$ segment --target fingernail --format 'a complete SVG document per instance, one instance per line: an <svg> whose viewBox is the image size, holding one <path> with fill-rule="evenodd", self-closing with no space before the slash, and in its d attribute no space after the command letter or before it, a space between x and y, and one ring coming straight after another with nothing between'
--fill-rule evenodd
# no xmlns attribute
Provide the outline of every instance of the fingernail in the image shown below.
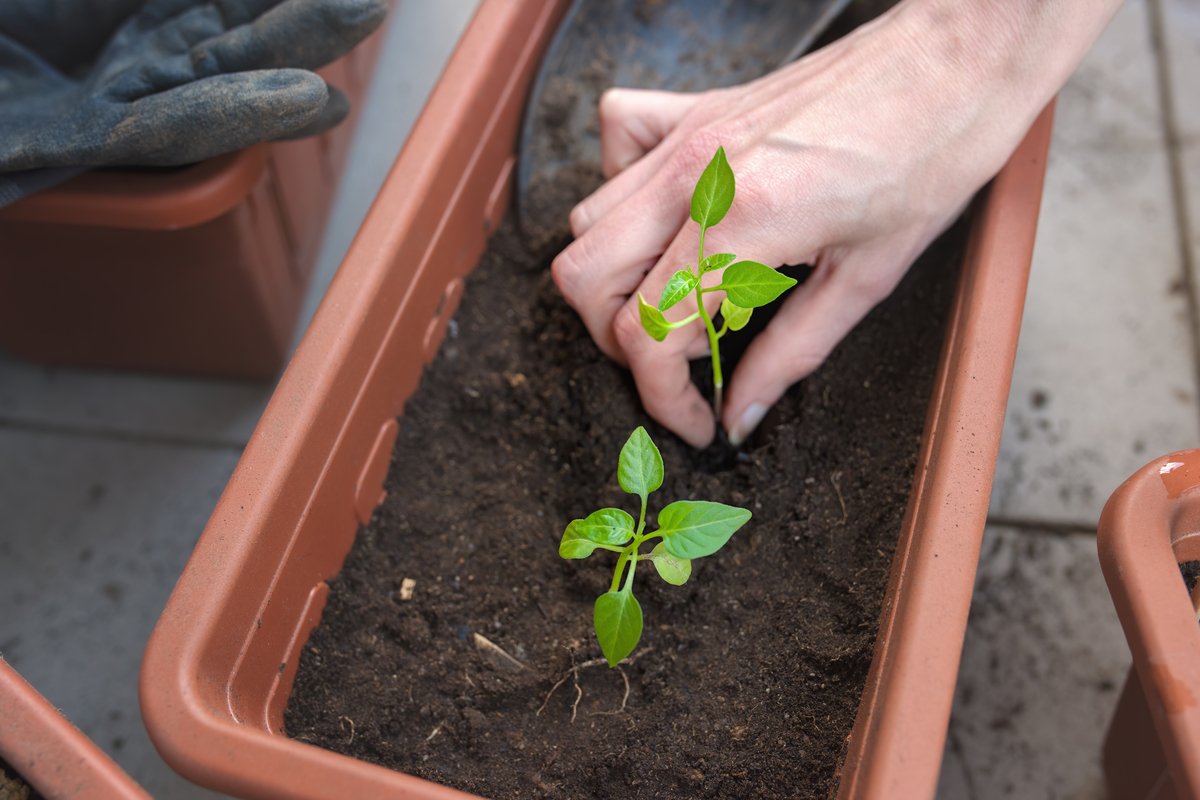
<svg viewBox="0 0 1200 800"><path fill-rule="evenodd" d="M747 407L733 427L729 434L729 442L736 447L740 446L762 420L767 410L767 405L755 401Z"/></svg>

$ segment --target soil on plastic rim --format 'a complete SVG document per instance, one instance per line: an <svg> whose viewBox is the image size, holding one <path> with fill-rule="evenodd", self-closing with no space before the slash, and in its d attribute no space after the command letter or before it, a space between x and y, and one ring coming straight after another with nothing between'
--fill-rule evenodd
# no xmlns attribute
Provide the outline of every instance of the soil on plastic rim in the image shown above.
<svg viewBox="0 0 1200 800"><path fill-rule="evenodd" d="M530 252L509 219L468 281L462 305L437 358L406 405L382 505L361 532L331 590L322 620L305 647L284 722L288 735L351 756L492 798L813 797L831 795L869 667L894 547L901 528L965 238L961 221L924 253L895 291L860 324L817 372L790 390L739 454L718 446L696 453L645 416L629 374L603 357L549 278L550 251ZM628 661L615 670L596 663L601 654L592 629L592 604L610 582L616 554L598 551L586 560L562 561L556 551L565 524L605 505L637 512L636 497L622 493L615 478L619 448L637 425L645 425L663 453L667 479L650 500L649 518L676 498L713 500L751 508L754 518L717 554L697 561L685 587L668 586L648 567L639 568L634 587L646 615L643 639ZM769 314L756 314L756 325L722 340L729 367ZM705 360L692 373L703 388L711 381Z"/></svg>

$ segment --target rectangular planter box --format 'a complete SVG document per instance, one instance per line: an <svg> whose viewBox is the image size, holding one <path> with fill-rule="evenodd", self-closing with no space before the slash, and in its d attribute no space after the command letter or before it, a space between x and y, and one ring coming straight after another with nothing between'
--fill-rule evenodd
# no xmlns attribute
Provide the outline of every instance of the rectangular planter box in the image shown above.
<svg viewBox="0 0 1200 800"><path fill-rule="evenodd" d="M318 72L352 99L351 116L339 126L318 137L265 144L188 167L171 170L96 170L0 210L0 348L23 359L52 364L272 380L285 359L382 36L379 30L347 55Z"/></svg>
<svg viewBox="0 0 1200 800"><path fill-rule="evenodd" d="M329 578L338 572L358 530L379 502L400 415L457 307L465 275L473 268L508 201L519 115L536 62L565 3L484 0L387 180L251 440L149 643L142 669L142 709L151 736L168 762L195 782L242 797L463 797L460 792L288 739L280 723L302 648L322 612ZM979 205L931 401L916 477L887 590L875 654L841 774L841 797L929 797L935 792L1020 325L1051 125L1050 111L1044 113Z"/></svg>
<svg viewBox="0 0 1200 800"><path fill-rule="evenodd" d="M1138 471L1115 492L1106 505L1099 524L1097 541L1102 568L1133 657L1133 664L1112 719L1102 752L1110 797L1114 800L1168 800L1200 797L1200 626L1197 621L1200 592L1189 598L1178 564L1200 559L1200 449L1165 455Z"/></svg>
<svg viewBox="0 0 1200 800"><path fill-rule="evenodd" d="M39 793L50 800L150 800L149 796L101 750L31 686L5 661L0 657L0 757Z"/></svg>

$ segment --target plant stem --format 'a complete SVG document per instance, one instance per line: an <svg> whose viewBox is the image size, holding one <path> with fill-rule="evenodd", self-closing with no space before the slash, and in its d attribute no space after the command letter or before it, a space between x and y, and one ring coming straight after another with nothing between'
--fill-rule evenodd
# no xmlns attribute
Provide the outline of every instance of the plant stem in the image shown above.
<svg viewBox="0 0 1200 800"><path fill-rule="evenodd" d="M709 339L712 364L714 395L714 410L718 423L721 416L723 392L723 380L719 348L719 336L703 302L703 293L698 281L695 293L698 312L704 323ZM704 256L704 241L706 229L702 225L699 240L698 270L703 262Z"/></svg>
<svg viewBox="0 0 1200 800"><path fill-rule="evenodd" d="M622 575L624 567L630 556L630 550L637 545L635 540L635 544L625 548L618 560L609 591L612 592L616 591L620 585Z"/></svg>

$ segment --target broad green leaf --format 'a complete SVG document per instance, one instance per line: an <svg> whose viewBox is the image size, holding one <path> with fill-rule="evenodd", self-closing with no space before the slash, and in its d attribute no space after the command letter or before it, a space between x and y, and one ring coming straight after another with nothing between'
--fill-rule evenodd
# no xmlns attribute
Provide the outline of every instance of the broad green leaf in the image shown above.
<svg viewBox="0 0 1200 800"><path fill-rule="evenodd" d="M630 591L617 591L606 593L597 598L594 608L594 625L598 639L605 657L610 667L614 667L631 653L639 641L643 627L643 615L639 603Z"/></svg>
<svg viewBox="0 0 1200 800"><path fill-rule="evenodd" d="M571 522L564 531L560 544L559 553L560 557L566 559L581 559L590 556L596 548L596 542L590 540L581 534L579 526L584 520L576 519Z"/></svg>
<svg viewBox="0 0 1200 800"><path fill-rule="evenodd" d="M731 253L720 253L707 256L701 261L701 274L705 273L726 267L736 259L735 255Z"/></svg>
<svg viewBox="0 0 1200 800"><path fill-rule="evenodd" d="M675 557L666 551L664 542L659 542L652 550L649 557L653 562L657 572L663 580L670 584L678 586L685 584L691 573L691 560Z"/></svg>
<svg viewBox="0 0 1200 800"><path fill-rule="evenodd" d="M732 303L726 298L722 300L720 311L729 329L735 331L740 330L747 324L751 317L753 309L743 308Z"/></svg>
<svg viewBox="0 0 1200 800"><path fill-rule="evenodd" d="M795 285L797 281L762 264L751 261L740 261L729 266L722 275L722 282L717 288L725 291L729 300L737 306L750 309L766 305L773 301L785 291Z"/></svg>
<svg viewBox="0 0 1200 800"><path fill-rule="evenodd" d="M735 181L733 172L727 160L723 147L718 147L717 151L703 172L697 183L692 197L690 211L691 218L705 228L716 225L727 213L733 201L735 192Z"/></svg>
<svg viewBox="0 0 1200 800"><path fill-rule="evenodd" d="M616 545L624 545L634 536L634 520L626 511L616 508L604 508L592 513L585 519L578 521L578 534L588 540L598 543Z"/></svg>
<svg viewBox="0 0 1200 800"><path fill-rule="evenodd" d="M664 476L664 467L660 452L644 428L640 425L630 436L623 446L619 456L618 479L621 488L628 493L638 495L644 502L649 493L656 491L662 484Z"/></svg>
<svg viewBox="0 0 1200 800"><path fill-rule="evenodd" d="M638 297L639 301L639 312L641 324L648 334L657 341L662 342L672 329L660 310L656 307L647 303L639 291Z"/></svg>
<svg viewBox="0 0 1200 800"><path fill-rule="evenodd" d="M676 271L664 288L658 308L662 311L667 310L688 296L695 288L699 280L697 276L688 269Z"/></svg>
<svg viewBox="0 0 1200 800"><path fill-rule="evenodd" d="M677 558L692 559L710 555L724 546L731 536L751 518L751 512L745 509L708 501L676 501L663 508L658 517L659 533L663 535L663 544L666 551Z"/></svg>

